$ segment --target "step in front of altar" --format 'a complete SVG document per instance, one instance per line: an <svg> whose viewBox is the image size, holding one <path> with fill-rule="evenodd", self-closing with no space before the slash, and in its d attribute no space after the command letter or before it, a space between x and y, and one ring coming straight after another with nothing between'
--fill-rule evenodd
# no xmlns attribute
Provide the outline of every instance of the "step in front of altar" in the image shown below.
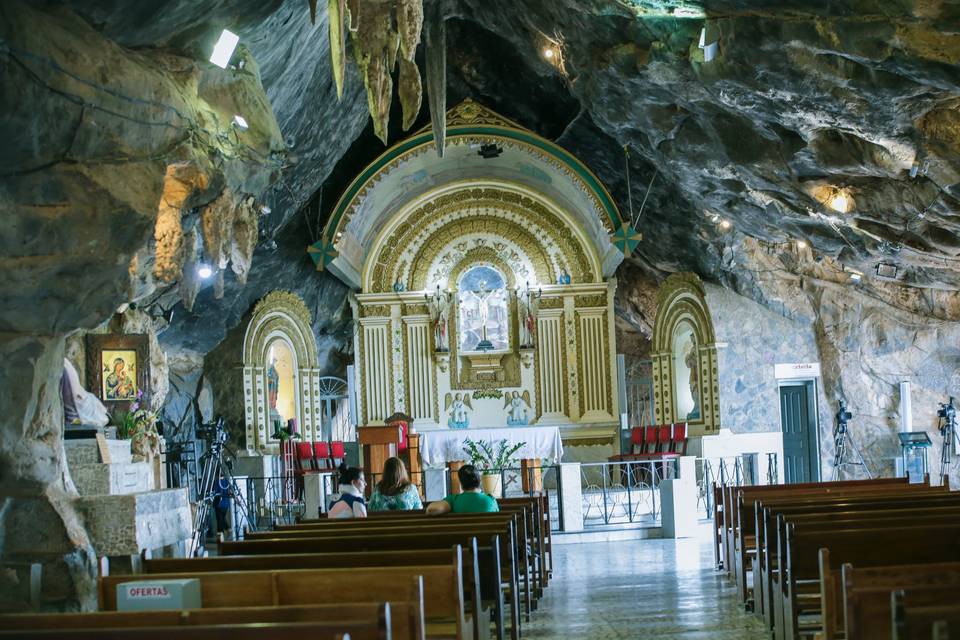
<svg viewBox="0 0 960 640"><path fill-rule="evenodd" d="M64 446L68 464L71 468L75 465L86 464L99 464L104 462L101 457L99 443L95 438L88 439L64 440ZM110 456L110 463L132 463L131 440L104 439Z"/></svg>
<svg viewBox="0 0 960 640"><path fill-rule="evenodd" d="M120 495L101 495L81 496L76 503L79 511L84 515L91 542L98 556L121 556L138 554L143 549L154 550L183 543L192 536L192 512L186 487Z"/></svg>
<svg viewBox="0 0 960 640"><path fill-rule="evenodd" d="M69 464L70 474L80 496L116 495L124 495L140 493L154 489L154 466L145 462L125 462L115 463Z"/></svg>

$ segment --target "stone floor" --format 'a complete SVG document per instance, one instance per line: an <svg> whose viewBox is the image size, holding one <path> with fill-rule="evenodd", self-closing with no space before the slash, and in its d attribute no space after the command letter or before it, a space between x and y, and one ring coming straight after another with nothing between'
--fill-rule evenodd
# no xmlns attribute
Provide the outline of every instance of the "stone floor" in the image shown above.
<svg viewBox="0 0 960 640"><path fill-rule="evenodd" d="M761 624L737 605L734 587L714 569L708 528L702 527L705 534L699 539L660 539L557 545L553 579L531 621L523 627L523 638L528 639L562 638L572 640L641 639L768 640Z"/></svg>

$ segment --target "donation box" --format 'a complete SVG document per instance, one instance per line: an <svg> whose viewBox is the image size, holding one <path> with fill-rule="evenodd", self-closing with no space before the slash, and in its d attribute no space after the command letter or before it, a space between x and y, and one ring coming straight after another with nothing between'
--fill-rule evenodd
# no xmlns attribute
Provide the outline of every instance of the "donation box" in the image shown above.
<svg viewBox="0 0 960 640"><path fill-rule="evenodd" d="M201 608L201 591L199 579L169 579L167 580L144 580L132 582L125 582L117 584L117 611L147 611L196 609Z"/></svg>

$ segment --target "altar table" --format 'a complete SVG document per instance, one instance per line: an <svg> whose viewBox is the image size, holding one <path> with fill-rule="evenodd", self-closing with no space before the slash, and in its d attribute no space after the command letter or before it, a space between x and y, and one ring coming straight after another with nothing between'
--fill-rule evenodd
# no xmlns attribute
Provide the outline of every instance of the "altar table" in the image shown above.
<svg viewBox="0 0 960 640"><path fill-rule="evenodd" d="M521 477L524 491L541 491L540 459L547 459L559 463L563 454L563 446L559 428L555 426L535 426L480 429L449 429L420 431L420 452L423 465L437 465L446 464L453 472L463 465L466 455L463 448L465 440L493 442L505 439L509 445L525 443L514 455L521 460ZM455 493L459 491L459 482L454 474L452 480Z"/></svg>

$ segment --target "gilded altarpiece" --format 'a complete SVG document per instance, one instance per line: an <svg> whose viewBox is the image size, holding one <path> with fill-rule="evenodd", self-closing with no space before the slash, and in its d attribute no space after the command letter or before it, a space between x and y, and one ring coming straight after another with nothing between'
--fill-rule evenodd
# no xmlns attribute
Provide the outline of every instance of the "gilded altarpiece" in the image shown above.
<svg viewBox="0 0 960 640"><path fill-rule="evenodd" d="M359 175L335 206L320 239L307 249L319 269L328 270L356 291L350 298L356 325L354 333L358 424L377 425L397 411L413 416L416 429L534 425L559 426L564 439L611 442L619 426L613 298L617 282L613 275L623 258L623 248L613 243L624 222L611 198L595 175L569 152L469 100L448 112L444 157L437 156L427 129L392 147ZM501 151L494 157L478 156L477 149L492 145Z"/></svg>

